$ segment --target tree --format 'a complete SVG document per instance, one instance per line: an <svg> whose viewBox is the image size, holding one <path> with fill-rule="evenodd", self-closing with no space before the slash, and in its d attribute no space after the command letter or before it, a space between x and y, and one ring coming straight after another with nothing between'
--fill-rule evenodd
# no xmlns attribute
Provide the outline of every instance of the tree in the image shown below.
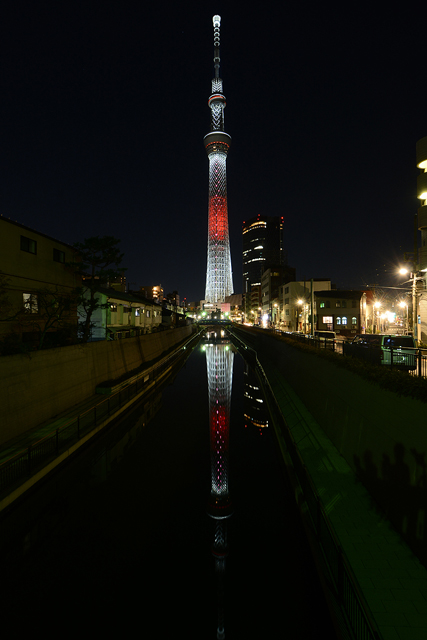
<svg viewBox="0 0 427 640"><path fill-rule="evenodd" d="M98 291L104 286L119 277L124 270L120 265L124 254L120 252L117 246L121 241L111 236L96 237L86 238L82 243L75 243L73 247L77 249L80 260L70 264L81 277L83 281L83 286L77 290L79 303L78 310L79 314L82 319L82 342L88 342L92 325L91 317L96 310L108 306L99 301Z"/></svg>
<svg viewBox="0 0 427 640"><path fill-rule="evenodd" d="M10 279L0 272L0 322L9 323L13 322L12 331L3 335L1 347L2 353L9 353L22 352L28 350L29 344L25 347L22 340L21 329L25 327L38 332L38 342L34 347L38 349L44 348L46 336L49 335L50 341L56 345L68 342L76 335L76 316L77 300L76 293L68 288L56 286L49 288L42 288L34 290L30 293L20 294L23 305L13 304L9 297L11 290Z"/></svg>
<svg viewBox="0 0 427 640"><path fill-rule="evenodd" d="M16 319L16 318L22 309L16 309L11 302L9 295L11 287L10 286L10 278L6 277L3 272L0 272L0 321L4 322L8 322Z"/></svg>
<svg viewBox="0 0 427 640"><path fill-rule="evenodd" d="M42 349L47 335L51 336L52 331L57 334L59 329L62 331L61 337L67 330L71 337L73 328L76 329L76 323L71 321L75 314L77 298L75 291L71 291L56 286L55 289L38 289L34 296L37 306L36 315L28 321L38 330L39 334L38 349ZM27 309L25 313L32 313L31 309ZM72 313L74 308L74 314Z"/></svg>

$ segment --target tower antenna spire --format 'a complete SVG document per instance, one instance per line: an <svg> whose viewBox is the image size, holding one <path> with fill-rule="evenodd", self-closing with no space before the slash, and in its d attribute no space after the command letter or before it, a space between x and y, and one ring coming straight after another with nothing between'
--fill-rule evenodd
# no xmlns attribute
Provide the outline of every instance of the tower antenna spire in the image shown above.
<svg viewBox="0 0 427 640"><path fill-rule="evenodd" d="M215 78L217 79L219 78L220 58L220 28L221 18L219 15L215 15L212 19L214 30L214 59Z"/></svg>

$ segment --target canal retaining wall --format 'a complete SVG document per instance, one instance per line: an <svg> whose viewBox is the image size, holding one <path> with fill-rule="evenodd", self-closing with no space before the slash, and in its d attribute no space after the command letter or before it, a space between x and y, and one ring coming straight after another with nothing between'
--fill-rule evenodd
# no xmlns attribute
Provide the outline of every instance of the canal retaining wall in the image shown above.
<svg viewBox="0 0 427 640"><path fill-rule="evenodd" d="M427 404L385 389L344 368L338 366L329 360L296 348L266 332L245 331L246 341L256 349L260 362L267 369L272 366L279 370L283 379L294 391L316 421L368 490L374 501L427 567L426 533L427 486ZM238 334L245 338L240 329Z"/></svg>
<svg viewBox="0 0 427 640"><path fill-rule="evenodd" d="M116 341L105 341L76 345L55 349L36 351L29 354L5 356L0 358L0 404L1 410L0 433L0 444L4 443L79 403L84 401L95 393L96 386L107 380L116 378L158 358L190 336L194 329L191 325L175 329Z"/></svg>

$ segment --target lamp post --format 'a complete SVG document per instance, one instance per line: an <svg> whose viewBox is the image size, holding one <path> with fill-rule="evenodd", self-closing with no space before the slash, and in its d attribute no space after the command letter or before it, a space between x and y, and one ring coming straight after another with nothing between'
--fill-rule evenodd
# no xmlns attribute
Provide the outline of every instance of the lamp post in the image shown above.
<svg viewBox="0 0 427 640"><path fill-rule="evenodd" d="M301 299L300 298L297 302L297 303L299 306L298 321L298 325L297 329L299 330L299 326L301 323L301 329L302 327L302 321L300 324L299 319L300 314L301 316L301 308L303 304L304 301Z"/></svg>
<svg viewBox="0 0 427 640"><path fill-rule="evenodd" d="M409 272L407 268L402 268L398 271L401 275L405 275L409 274L409 282L411 282L412 300L412 331L414 339L418 342L418 310L417 287L417 280L424 280L425 275L423 276L418 275L418 273L425 272L427 271L427 269L424 269L419 272Z"/></svg>
<svg viewBox="0 0 427 640"><path fill-rule="evenodd" d="M409 323L408 308L408 304L403 301L402 300L399 304L399 305L402 309L405 308L406 308L406 319L405 330L407 334L409 331Z"/></svg>
<svg viewBox="0 0 427 640"><path fill-rule="evenodd" d="M373 326L373 333L378 333L379 331L379 318L380 314L379 310L381 306L381 302L376 301L374 304L375 312L374 311L375 315Z"/></svg>

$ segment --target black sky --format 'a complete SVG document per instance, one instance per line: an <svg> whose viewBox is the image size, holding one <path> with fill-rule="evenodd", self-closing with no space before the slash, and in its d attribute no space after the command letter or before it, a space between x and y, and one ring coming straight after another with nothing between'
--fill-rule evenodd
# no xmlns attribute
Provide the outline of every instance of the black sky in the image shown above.
<svg viewBox="0 0 427 640"><path fill-rule="evenodd" d="M208 165L202 139L209 131L208 100L213 69L212 14L221 14L221 70L226 98L225 129L233 137L227 165L230 233L235 292L241 292L241 221L260 213L285 216L285 245L289 263L297 269L297 278L328 277L340 287L360 287L365 284L394 282L393 269L413 247L413 220L417 210L415 151L416 140L427 135L424 26L427 10L409 2L392 11L389 5L329 3L265 3L242 11L243 3L206 2L144 3L138 2L32 3L16 1L4 9L1 42L1 169L2 181L1 214L71 244L93 235L113 235L120 239L130 287L162 283L166 293L175 289L189 300L203 299L206 269Z"/></svg>

